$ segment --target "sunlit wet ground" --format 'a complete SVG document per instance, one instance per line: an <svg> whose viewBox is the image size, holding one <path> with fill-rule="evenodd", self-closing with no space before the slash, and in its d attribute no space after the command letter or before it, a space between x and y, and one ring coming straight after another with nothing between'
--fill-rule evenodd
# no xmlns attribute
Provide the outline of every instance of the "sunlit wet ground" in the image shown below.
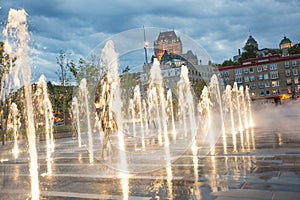
<svg viewBox="0 0 300 200"><path fill-rule="evenodd" d="M253 129L245 130L242 134L237 132L235 141L231 133L227 133L227 138L220 138L212 151L214 155L200 156L194 157L190 150L173 162L171 166L144 173L132 174L128 177L120 178L119 171L110 168L99 161L90 164L88 151L84 148L78 148L77 139L71 138L57 139L52 163L52 176L45 175L46 171L45 151L43 141L39 145L39 161L41 199L122 199L128 195L129 199L297 199L300 195L300 155L299 110L284 113L279 110L281 114L280 123L275 120L268 120ZM10 145L1 146L0 169L0 199L24 199L29 198L30 185L29 181L26 145L20 146L21 152L18 159L12 159ZM142 162L137 167L146 167ZM151 164L159 166L159 162ZM262 112L259 116L264 116ZM274 115L269 117L276 118Z"/></svg>

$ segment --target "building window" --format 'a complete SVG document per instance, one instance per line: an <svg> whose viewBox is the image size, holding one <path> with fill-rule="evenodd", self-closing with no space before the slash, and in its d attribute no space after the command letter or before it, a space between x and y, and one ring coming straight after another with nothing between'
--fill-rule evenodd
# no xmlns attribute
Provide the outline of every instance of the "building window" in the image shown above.
<svg viewBox="0 0 300 200"><path fill-rule="evenodd" d="M255 76L253 74L252 76L251 74L250 79L251 82L255 80Z"/></svg>
<svg viewBox="0 0 300 200"><path fill-rule="evenodd" d="M244 79L245 82L249 82L249 77L247 76L245 76Z"/></svg>
<svg viewBox="0 0 300 200"><path fill-rule="evenodd" d="M236 77L235 80L235 82L240 83L242 83L243 82L242 77Z"/></svg>
<svg viewBox="0 0 300 200"><path fill-rule="evenodd" d="M231 84L230 83L230 79L228 78L225 79L227 85Z"/></svg>
<svg viewBox="0 0 300 200"><path fill-rule="evenodd" d="M229 75L229 71L225 71L225 73L224 73L227 78Z"/></svg>
<svg viewBox="0 0 300 200"><path fill-rule="evenodd" d="M257 72L261 72L262 71L262 67L260 66L257 67Z"/></svg>
<svg viewBox="0 0 300 200"><path fill-rule="evenodd" d="M280 89L276 89L272 91L273 95L277 95L280 94Z"/></svg>
<svg viewBox="0 0 300 200"><path fill-rule="evenodd" d="M251 83L250 85L250 89L253 90L257 87L256 86L255 83Z"/></svg>
<svg viewBox="0 0 300 200"><path fill-rule="evenodd" d="M263 82L260 82L258 86L260 89L263 89L265 85Z"/></svg>
<svg viewBox="0 0 300 200"><path fill-rule="evenodd" d="M265 82L265 87L270 87L270 82Z"/></svg>
<svg viewBox="0 0 300 200"><path fill-rule="evenodd" d="M277 70L277 64L270 64L270 70Z"/></svg>
<svg viewBox="0 0 300 200"><path fill-rule="evenodd" d="M269 77L268 73L265 73L264 76L264 80L268 80L269 78Z"/></svg>
<svg viewBox="0 0 300 200"><path fill-rule="evenodd" d="M293 69L293 75L298 75L298 69Z"/></svg>
<svg viewBox="0 0 300 200"><path fill-rule="evenodd" d="M258 80L263 80L263 75L262 74L258 74Z"/></svg>
<svg viewBox="0 0 300 200"><path fill-rule="evenodd" d="M292 93L291 86L288 86L287 89L287 93L290 93L288 94Z"/></svg>
<svg viewBox="0 0 300 200"><path fill-rule="evenodd" d="M292 79L290 78L289 77L286 81L288 85L292 84Z"/></svg>
<svg viewBox="0 0 300 200"><path fill-rule="evenodd" d="M286 61L284 65L286 69L287 68L289 67L289 61Z"/></svg>
<svg viewBox="0 0 300 200"><path fill-rule="evenodd" d="M297 61L295 60L292 61L292 65L293 67L297 66Z"/></svg>
<svg viewBox="0 0 300 200"><path fill-rule="evenodd" d="M249 70L250 73L254 73L254 68L252 67L250 67Z"/></svg>
<svg viewBox="0 0 300 200"><path fill-rule="evenodd" d="M270 94L270 90L266 90L265 94L267 95L265 96L269 96Z"/></svg>
<svg viewBox="0 0 300 200"><path fill-rule="evenodd" d="M291 73L289 69L284 71L286 72L285 73L287 77L291 76Z"/></svg>
<svg viewBox="0 0 300 200"><path fill-rule="evenodd" d="M279 85L279 81L277 80L273 81L272 82L272 87L278 87Z"/></svg>
<svg viewBox="0 0 300 200"><path fill-rule="evenodd" d="M299 83L299 81L298 77L295 77L294 79L294 83L297 84Z"/></svg>
<svg viewBox="0 0 300 200"><path fill-rule="evenodd" d="M263 71L267 71L268 70L268 66L266 65L263 66Z"/></svg>
<svg viewBox="0 0 300 200"><path fill-rule="evenodd" d="M241 75L242 73L242 69L236 69L235 71L235 75Z"/></svg>
<svg viewBox="0 0 300 200"><path fill-rule="evenodd" d="M260 96L264 96L265 94L264 90L260 90Z"/></svg>
<svg viewBox="0 0 300 200"><path fill-rule="evenodd" d="M249 71L249 69L248 68L244 68L244 72L246 75Z"/></svg>
<svg viewBox="0 0 300 200"><path fill-rule="evenodd" d="M278 79L279 78L278 73L279 72L275 71L270 73L271 79Z"/></svg>

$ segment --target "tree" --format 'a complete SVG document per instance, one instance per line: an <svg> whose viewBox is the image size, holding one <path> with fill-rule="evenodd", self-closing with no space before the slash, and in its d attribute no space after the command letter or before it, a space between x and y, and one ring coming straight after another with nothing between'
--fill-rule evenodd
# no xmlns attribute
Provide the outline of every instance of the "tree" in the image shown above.
<svg viewBox="0 0 300 200"><path fill-rule="evenodd" d="M5 52L5 47L3 42L0 42L0 87L0 100L1 98L0 105L0 120L2 132L2 143L4 146L4 131L6 126L7 120L6 122L7 117L6 115L8 114L9 102L6 98L6 94L2 95L4 94L2 93L7 91L2 91L5 89L7 80L8 73L9 73L11 68L14 66L14 62L16 61L16 57L12 58L7 54ZM5 98L3 99L2 99L4 95Z"/></svg>
<svg viewBox="0 0 300 200"><path fill-rule="evenodd" d="M256 46L252 45L245 45L243 49L244 49L244 51L241 56L241 60L249 59L251 58L255 58L257 57L257 53L258 49Z"/></svg>
<svg viewBox="0 0 300 200"><path fill-rule="evenodd" d="M67 114L70 107L68 103L69 100L71 95L70 90L72 90L72 87L68 86L70 85L71 76L70 74L76 73L76 68L75 64L73 60L69 60L69 56L70 54L67 55L64 51L61 50L58 57L56 57L57 63L60 67L60 71L58 72L57 73L59 77L60 83L60 87L55 87L53 96L55 99L53 102L53 106L55 110L54 110L56 114L61 113L59 114L63 116L64 123L66 123L66 114Z"/></svg>
<svg viewBox="0 0 300 200"><path fill-rule="evenodd" d="M59 65L60 69L59 73L58 71L57 73L59 77L61 87L62 86L66 86L64 85L69 84L70 78L69 74L70 70L71 69L75 68L75 64L74 64L73 60L69 60L69 56L63 51L61 50L58 57L56 57L57 63Z"/></svg>
<svg viewBox="0 0 300 200"><path fill-rule="evenodd" d="M193 90L197 100L199 99L202 93L202 91L205 85L206 86L207 86L206 82L202 79L201 81L197 81L194 85L192 85Z"/></svg>
<svg viewBox="0 0 300 200"><path fill-rule="evenodd" d="M230 58L229 60L225 60L222 64L222 66L230 66L235 65L235 61L234 63Z"/></svg>
<svg viewBox="0 0 300 200"><path fill-rule="evenodd" d="M80 58L78 63L78 68L76 69L77 73L73 73L74 77L76 74L76 79L78 85L83 78L85 78L86 79L88 84L90 84L94 85L99 79L100 74L99 72L99 68L96 61L96 57L93 57L91 61L87 61L82 58Z"/></svg>
<svg viewBox="0 0 300 200"><path fill-rule="evenodd" d="M300 54L300 45L298 44L299 45L295 45L288 49L288 53L292 55L295 54Z"/></svg>
<svg viewBox="0 0 300 200"><path fill-rule="evenodd" d="M136 79L137 74L135 73L129 73L130 69L128 65L123 71L123 73L121 77L121 89L123 101L126 106L125 107L128 105L130 97L131 98L133 98L134 90L135 87L138 83Z"/></svg>

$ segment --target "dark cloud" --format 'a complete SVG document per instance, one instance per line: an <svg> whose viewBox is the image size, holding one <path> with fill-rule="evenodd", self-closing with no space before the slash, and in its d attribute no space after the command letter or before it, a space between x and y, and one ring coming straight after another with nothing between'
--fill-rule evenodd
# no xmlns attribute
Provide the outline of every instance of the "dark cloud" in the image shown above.
<svg viewBox="0 0 300 200"><path fill-rule="evenodd" d="M77 0L67 0L63 1L55 0L50 1L32 0L1 0L0 29L4 28L9 8L19 9L24 8L28 14L28 27L32 34L33 48L35 48L36 56L43 59L34 59L38 62L51 70L56 67L55 56L61 50L71 51L75 59L86 56L96 45L110 36L134 28L140 28L144 25L148 27L161 27L169 29L174 29L189 36L205 48L215 62L219 63L230 58L237 53L237 49L242 49L250 33L258 42L260 48L268 47L276 48L285 34L295 43L300 43L298 22L300 18L300 1L296 0L289 1L277 0L247 0L243 1L233 0L206 0L202 1L194 0L171 0L157 1L123 0L105 1L91 0L87 1Z"/></svg>

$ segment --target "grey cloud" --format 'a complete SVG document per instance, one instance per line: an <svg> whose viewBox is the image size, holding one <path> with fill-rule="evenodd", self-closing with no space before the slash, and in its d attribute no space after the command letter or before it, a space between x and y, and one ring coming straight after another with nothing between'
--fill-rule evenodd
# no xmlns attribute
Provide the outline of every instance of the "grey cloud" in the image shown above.
<svg viewBox="0 0 300 200"><path fill-rule="evenodd" d="M300 18L300 1L295 0L291 1L271 0L249 0L241 1L233 0L229 1L221 0L209 0L205 1L191 0L175 0L155 1L125 0L103 1L94 0L84 1L79 0L51 1L42 1L38 0L24 1L10 1L6 0L1 3L2 6L0 18L1 22L0 26L3 30L7 16L8 8L25 8L28 14L29 25L29 29L32 33L33 41L38 43L40 47L35 46L36 50L41 52L40 56L56 65L54 56L61 50L71 50L77 57L87 55L90 50L103 40L114 34L133 28L139 28L144 25L147 27L161 27L169 29L173 28L191 37L206 49L211 56L213 60L219 63L226 59L230 58L236 54L238 48L242 48L250 33L254 36L258 42L261 48L265 47L276 48L284 35L288 37L295 43L300 43L298 22Z"/></svg>

